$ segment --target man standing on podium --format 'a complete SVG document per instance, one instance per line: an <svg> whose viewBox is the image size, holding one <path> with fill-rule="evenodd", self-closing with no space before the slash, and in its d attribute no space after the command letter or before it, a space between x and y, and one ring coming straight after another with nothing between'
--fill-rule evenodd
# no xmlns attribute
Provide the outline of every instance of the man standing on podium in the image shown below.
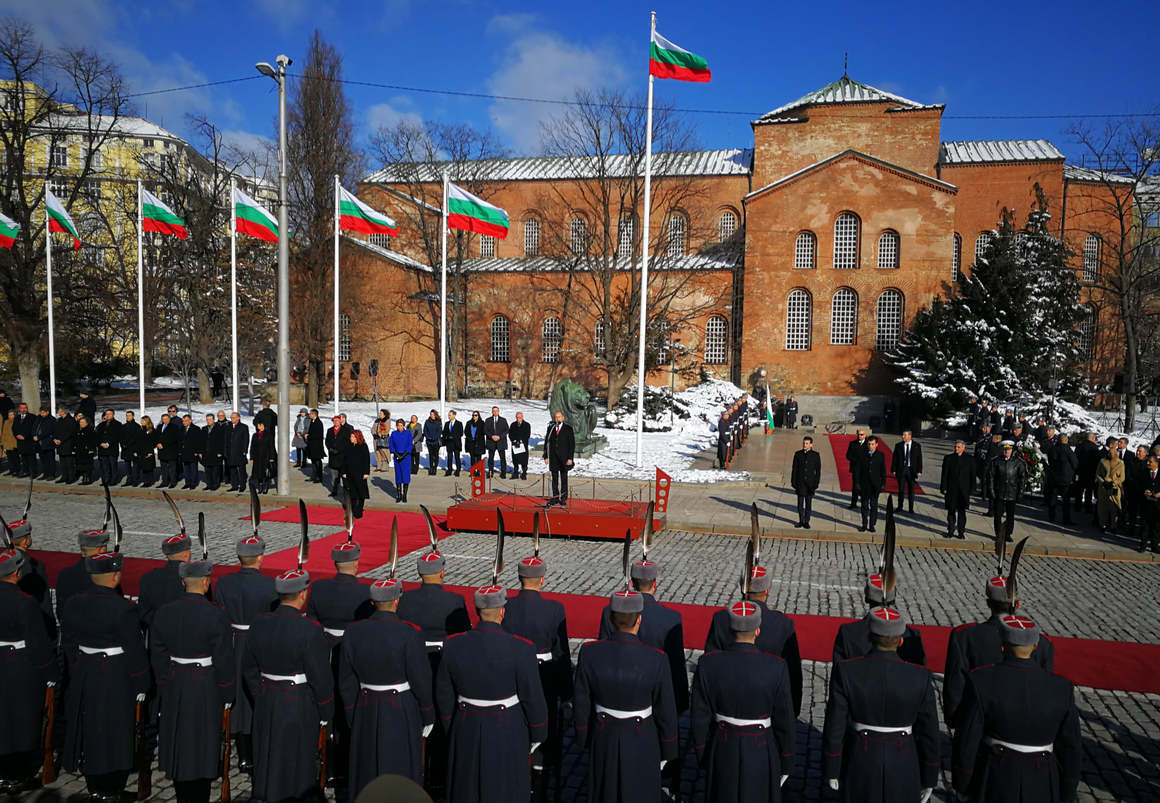
<svg viewBox="0 0 1160 803"><path fill-rule="evenodd" d="M544 440L544 459L548 464L552 479L552 497L548 503L566 505L568 496L568 474L574 463L575 439L572 427L564 421L564 414L557 410L554 415L554 422L549 427Z"/></svg>

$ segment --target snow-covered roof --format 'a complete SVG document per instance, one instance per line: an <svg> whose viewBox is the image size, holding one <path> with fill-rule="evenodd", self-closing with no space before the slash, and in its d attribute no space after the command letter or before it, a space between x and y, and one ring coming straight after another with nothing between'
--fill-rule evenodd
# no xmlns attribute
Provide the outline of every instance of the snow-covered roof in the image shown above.
<svg viewBox="0 0 1160 803"><path fill-rule="evenodd" d="M182 143L186 142L181 137L142 117L136 116L119 116L114 120L111 116L78 114L55 114L46 127L69 129L80 132L109 130L110 126L114 134L123 136L166 139Z"/></svg>
<svg viewBox="0 0 1160 803"><path fill-rule="evenodd" d="M373 244L368 241L352 237L344 233L342 235L343 241L363 248L375 254L398 264L404 267L428 273L434 273L434 269L429 265L393 250Z"/></svg>
<svg viewBox="0 0 1160 803"><path fill-rule="evenodd" d="M377 185L377 189L432 212L436 214L442 214L442 210L438 207L432 204L396 189L388 185ZM366 200L365 198L360 200Z"/></svg>
<svg viewBox="0 0 1160 803"><path fill-rule="evenodd" d="M526 272L556 272L569 270L568 264L546 256L534 257L503 258L499 257L467 259L463 264L466 271L477 273ZM650 263L650 270L695 271L732 270L736 267L738 259L721 256L711 256L696 254L689 254L676 259L667 258L658 264ZM637 265L623 260L621 267L626 270L636 269Z"/></svg>
<svg viewBox="0 0 1160 803"><path fill-rule="evenodd" d="M553 157L524 157L473 161L465 172L478 181L496 181L557 180L593 178L601 165L596 156L557 156ZM726 149L653 154L653 176L696 176L749 175L752 163L752 149L746 148ZM603 171L612 177L621 178L641 169L638 155L614 154L604 158ZM416 180L415 165L406 165L404 169L387 166L367 176L363 181L381 184L401 183ZM418 166L418 179L425 181L440 181L446 162L432 162Z"/></svg>
<svg viewBox="0 0 1160 803"><path fill-rule="evenodd" d="M786 113L807 106L860 103L892 103L896 104L890 111L936 109L943 108L942 104L929 105L920 103L844 76L828 85L805 95L797 100L772 110L754 121L754 125L761 124L801 121L791 116L787 117Z"/></svg>
<svg viewBox="0 0 1160 803"><path fill-rule="evenodd" d="M1050 141L1043 139L1034 140L994 140L972 141L951 141L941 143L939 161L943 165L1062 160L1066 157Z"/></svg>
<svg viewBox="0 0 1160 803"><path fill-rule="evenodd" d="M762 187L752 191L743 197L743 201L747 201L755 196L759 195L846 156L851 156L866 162L878 165L887 169L953 193L959 191L957 186L928 175L917 172L852 149L848 149L838 153L779 178Z"/></svg>
<svg viewBox="0 0 1160 803"><path fill-rule="evenodd" d="M1068 164L1064 164L1063 169L1064 180L1101 183L1133 184L1134 178L1109 172Z"/></svg>

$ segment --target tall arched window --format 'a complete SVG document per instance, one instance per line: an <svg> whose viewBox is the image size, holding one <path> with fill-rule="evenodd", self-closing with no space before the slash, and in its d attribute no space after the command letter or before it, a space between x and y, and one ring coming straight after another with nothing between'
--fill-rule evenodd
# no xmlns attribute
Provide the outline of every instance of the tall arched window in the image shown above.
<svg viewBox="0 0 1160 803"><path fill-rule="evenodd" d="M834 295L832 299L831 318L831 345L852 345L856 343L858 309L858 298L856 292L849 288L841 288Z"/></svg>
<svg viewBox="0 0 1160 803"><path fill-rule="evenodd" d="M557 362L561 348L562 338L562 327L559 319L555 317L549 317L544 320L542 328L542 362L549 363Z"/></svg>
<svg viewBox="0 0 1160 803"><path fill-rule="evenodd" d="M495 257L495 248L496 238L489 235L480 235L479 243L480 257L485 258Z"/></svg>
<svg viewBox="0 0 1160 803"><path fill-rule="evenodd" d="M980 233L976 239L974 261L978 263L986 251L988 246L995 236L992 232L986 231Z"/></svg>
<svg viewBox="0 0 1160 803"><path fill-rule="evenodd" d="M686 254L686 220L681 214L674 214L669 218L667 244L667 256L671 259L676 259Z"/></svg>
<svg viewBox="0 0 1160 803"><path fill-rule="evenodd" d="M878 246L878 268L886 268L895 269L899 267L900 238L897 232L888 229L880 235Z"/></svg>
<svg viewBox="0 0 1160 803"><path fill-rule="evenodd" d="M788 294L786 317L786 337L785 346L787 350L809 350L811 343L812 313L810 294L804 289L795 289Z"/></svg>
<svg viewBox="0 0 1160 803"><path fill-rule="evenodd" d="M1080 323L1078 337L1078 344L1081 358L1086 361L1090 360L1094 350L1097 319L1097 310L1091 306L1084 306L1083 311L1083 316Z"/></svg>
<svg viewBox="0 0 1160 803"><path fill-rule="evenodd" d="M718 234L719 242L725 242L737 231L737 217L735 213L730 210L726 210L720 216L718 224Z"/></svg>
<svg viewBox="0 0 1160 803"><path fill-rule="evenodd" d="M858 268L859 246L859 219L852 212L843 212L836 220L834 226L834 245L833 268L838 269L854 269Z"/></svg>
<svg viewBox="0 0 1160 803"><path fill-rule="evenodd" d="M1095 282L1100 272L1101 238L1092 232L1085 237L1083 253L1083 282Z"/></svg>
<svg viewBox="0 0 1160 803"><path fill-rule="evenodd" d="M595 321L594 330L594 357L603 359L606 355L606 338L605 323L603 319Z"/></svg>
<svg viewBox="0 0 1160 803"><path fill-rule="evenodd" d="M712 316L706 321L705 338L705 364L724 364L726 360L728 339L728 323L725 317L719 316Z"/></svg>
<svg viewBox="0 0 1160 803"><path fill-rule="evenodd" d="M962 243L962 239L960 234L954 232L953 237L953 244L951 274L951 282L957 282L961 271Z"/></svg>
<svg viewBox="0 0 1160 803"><path fill-rule="evenodd" d="M896 345L901 334L902 327L904 300L901 292L893 289L887 289L879 297L877 304L877 323L875 348L880 351L888 350Z"/></svg>
<svg viewBox="0 0 1160 803"><path fill-rule="evenodd" d="M816 265L816 237L813 232L803 231L798 234L795 241L794 262L795 269L814 269Z"/></svg>
<svg viewBox="0 0 1160 803"><path fill-rule="evenodd" d="M504 315L497 315L490 324L490 337L491 341L490 362L500 362L505 363L510 361L510 322Z"/></svg>
<svg viewBox="0 0 1160 803"><path fill-rule="evenodd" d="M525 221L524 228L524 252L525 256L537 256L539 252L540 242L540 221L536 218L530 218Z"/></svg>
<svg viewBox="0 0 1160 803"><path fill-rule="evenodd" d="M631 259L632 257L635 232L634 220L631 216L621 217L619 224L617 252L617 258L622 259Z"/></svg>
<svg viewBox="0 0 1160 803"><path fill-rule="evenodd" d="M577 217L572 220L570 224L569 237L569 247L573 255L583 255L587 249L587 234L586 223L584 219Z"/></svg>
<svg viewBox="0 0 1160 803"><path fill-rule="evenodd" d="M339 360L343 362L349 362L351 358L352 341L350 327L350 318L348 314L342 313L339 317Z"/></svg>

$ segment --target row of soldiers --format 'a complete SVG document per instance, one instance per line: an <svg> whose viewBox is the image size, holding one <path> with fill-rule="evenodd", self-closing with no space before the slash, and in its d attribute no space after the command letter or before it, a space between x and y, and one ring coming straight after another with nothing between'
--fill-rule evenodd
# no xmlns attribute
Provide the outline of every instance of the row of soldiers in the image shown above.
<svg viewBox="0 0 1160 803"><path fill-rule="evenodd" d="M81 562L63 571L57 586L65 665L63 765L84 776L95 800L115 799L139 759L142 722L157 722L158 767L174 781L178 801L208 801L212 781L228 771L231 734L258 801L298 800L316 796L331 773L351 800L380 774L403 775L455 801L513 801L550 793L544 777L559 769L565 711L570 708L577 738L586 751L589 801L655 800L661 787L680 797L679 717L689 711L691 743L712 801L777 801L796 760L795 723L801 704L801 663L793 621L767 604L774 574L762 564L756 532L748 544L738 601L715 613L690 690L680 613L655 600L661 567L649 557L649 528L644 530L642 559L629 563L630 539L623 546L623 583L601 613L600 639L583 646L573 670L564 607L542 595L548 568L537 547L517 565L521 591L512 599L499 581L503 566L502 524L490 583L472 593L477 622L472 628L463 596L443 587L446 564L428 516L431 547L417 558L420 586L406 592L397 577L397 538L392 535L390 576L367 585L357 579L361 548L352 535L331 550L336 576L310 582L304 505L298 567L271 578L261 572L265 543L257 531L236 543L240 568L210 587L211 565L200 526L200 561L184 529L161 544L168 563L143 576L137 605L118 593L123 563L115 512L111 552L107 528L80 533ZM953 732L953 778L958 792L976 801L1053 801L1073 798L1081 759L1072 684L1052 673L1052 645L1017 608L1018 547L1006 578L1001 572L986 583L989 620L955 629L949 639L943 713ZM939 773L939 733L933 684L919 633L896 608L893 503L887 505L885 545L877 571L866 580L867 615L838 629L822 740L824 781L850 801L928 800ZM38 601L20 590L21 577L37 572L26 522L16 522L11 547L0 554L0 660L5 666L6 694L1 697L0 767L11 789L23 788L37 757L45 687L59 678L53 641Z"/></svg>

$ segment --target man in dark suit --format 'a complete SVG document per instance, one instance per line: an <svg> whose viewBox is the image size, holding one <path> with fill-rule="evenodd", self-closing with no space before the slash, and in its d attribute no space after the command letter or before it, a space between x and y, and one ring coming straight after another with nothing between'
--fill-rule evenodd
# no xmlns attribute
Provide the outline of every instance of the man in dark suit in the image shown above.
<svg viewBox="0 0 1160 803"><path fill-rule="evenodd" d="M249 443L249 427L241 422L241 415L237 412L233 412L230 417L230 423L225 442L225 460L231 484L229 490L239 492L245 492L247 475L246 468Z"/></svg>
<svg viewBox="0 0 1160 803"><path fill-rule="evenodd" d="M103 413L102 421L96 425L98 463L99 473L102 483L111 486L115 484L118 478L117 472L120 443L120 434L121 424L116 420L114 410L106 409Z"/></svg>
<svg viewBox="0 0 1160 803"><path fill-rule="evenodd" d="M196 489L198 482L198 467L206 447L206 434L200 427L193 423L191 415L185 414L182 419L182 436L180 457L183 469L184 479L184 489Z"/></svg>
<svg viewBox="0 0 1160 803"><path fill-rule="evenodd" d="M340 415L332 416L332 427L326 431L325 444L328 457L329 466L333 474L333 481L331 489L331 496L337 496L345 466L345 451L350 442L351 428L345 423Z"/></svg>
<svg viewBox="0 0 1160 803"><path fill-rule="evenodd" d="M52 416L47 405L42 405L37 418L34 434L34 440L37 446L39 461L39 471L42 479L52 479L56 476L55 457L55 442L56 421Z"/></svg>
<svg viewBox="0 0 1160 803"><path fill-rule="evenodd" d="M180 455L180 425L176 419L167 414L163 414L161 418L160 434L158 438L158 456L162 469L162 478L160 487L174 488L177 484L178 470Z"/></svg>
<svg viewBox="0 0 1160 803"><path fill-rule="evenodd" d="M499 407L493 407L491 416L484 421L484 433L488 456L488 477L494 476L494 459L498 450L501 466L501 479L506 478L507 465L506 461L507 441L509 425L506 419L499 415Z"/></svg>
<svg viewBox="0 0 1160 803"><path fill-rule="evenodd" d="M885 486L886 474L885 456L878 450L879 440L876 436L870 436L867 440L867 452L865 457L860 463L859 473L854 476L854 486L861 499L861 513L862 523L859 531L876 532L876 524L878 516L878 498Z"/></svg>
<svg viewBox="0 0 1160 803"><path fill-rule="evenodd" d="M135 420L135 414L131 411L125 412L126 422L121 426L120 439L120 447L121 457L125 464L126 486L135 486L139 484L140 478L139 464L137 454L137 445L141 437L142 427Z"/></svg>
<svg viewBox="0 0 1160 803"><path fill-rule="evenodd" d="M851 475L855 479L853 483L851 502L848 509L854 510L859 508L859 487L856 479L861 470L861 465L865 460L868 451L865 428L858 428L856 439L848 444L845 457L848 463L848 468Z"/></svg>
<svg viewBox="0 0 1160 803"><path fill-rule="evenodd" d="M794 454L791 473L791 485L795 491L797 499L797 509L799 520L794 526L810 529L810 519L812 512L812 498L820 484L821 462L820 455L813 450L813 439L809 436L803 437L802 449Z"/></svg>
<svg viewBox="0 0 1160 803"><path fill-rule="evenodd" d="M1143 510L1144 522L1139 551L1143 551L1149 548L1154 552L1160 551L1160 460L1156 456L1152 456L1147 459L1147 473L1144 479L1145 484L1142 492L1143 498L1141 503Z"/></svg>
<svg viewBox="0 0 1160 803"><path fill-rule="evenodd" d="M454 462L454 475L459 477L461 468L461 456L463 444L463 423L456 420L456 412L452 409L448 414L448 419L443 425L441 435L442 444L447 455L446 469L443 476L450 476L452 472L452 463Z"/></svg>
<svg viewBox="0 0 1160 803"><path fill-rule="evenodd" d="M922 454L921 445L913 441L911 431L907 430L902 433L902 440L896 446L893 453L891 470L897 480L898 488L898 497L897 508L900 513L902 509L904 493L907 499L909 512L914 514L914 498L917 481L922 472Z"/></svg>
<svg viewBox="0 0 1160 803"><path fill-rule="evenodd" d="M35 418L29 413L27 404L21 402L18 407L16 415L12 425L12 432L15 436L17 441L17 452L19 461L18 477L36 476L37 446L34 438L36 426Z"/></svg>
<svg viewBox="0 0 1160 803"><path fill-rule="evenodd" d="M515 421L511 426L508 433L512 451L513 479L526 479L529 456L529 447L531 432L530 424L524 420L523 412L516 413Z"/></svg>
<svg viewBox="0 0 1160 803"><path fill-rule="evenodd" d="M966 514L974 487L976 473L973 458L965 453L965 443L961 440L957 440L954 447L954 452L944 457L941 470L940 490L944 495L947 518L947 538L956 537L956 532L959 539L965 539Z"/></svg>
<svg viewBox="0 0 1160 803"><path fill-rule="evenodd" d="M557 411L554 415L554 423L550 425L544 440L544 459L547 463L552 477L552 502L566 504L568 495L568 472L574 463L575 442L573 430L570 425L565 422L563 412Z"/></svg>
<svg viewBox="0 0 1160 803"><path fill-rule="evenodd" d="M323 480L323 474L322 461L325 455L324 445L325 441L325 427L319 416L317 409L312 409L309 413L310 422L308 426L306 439L307 447L307 455L312 467L311 482L321 484Z"/></svg>

